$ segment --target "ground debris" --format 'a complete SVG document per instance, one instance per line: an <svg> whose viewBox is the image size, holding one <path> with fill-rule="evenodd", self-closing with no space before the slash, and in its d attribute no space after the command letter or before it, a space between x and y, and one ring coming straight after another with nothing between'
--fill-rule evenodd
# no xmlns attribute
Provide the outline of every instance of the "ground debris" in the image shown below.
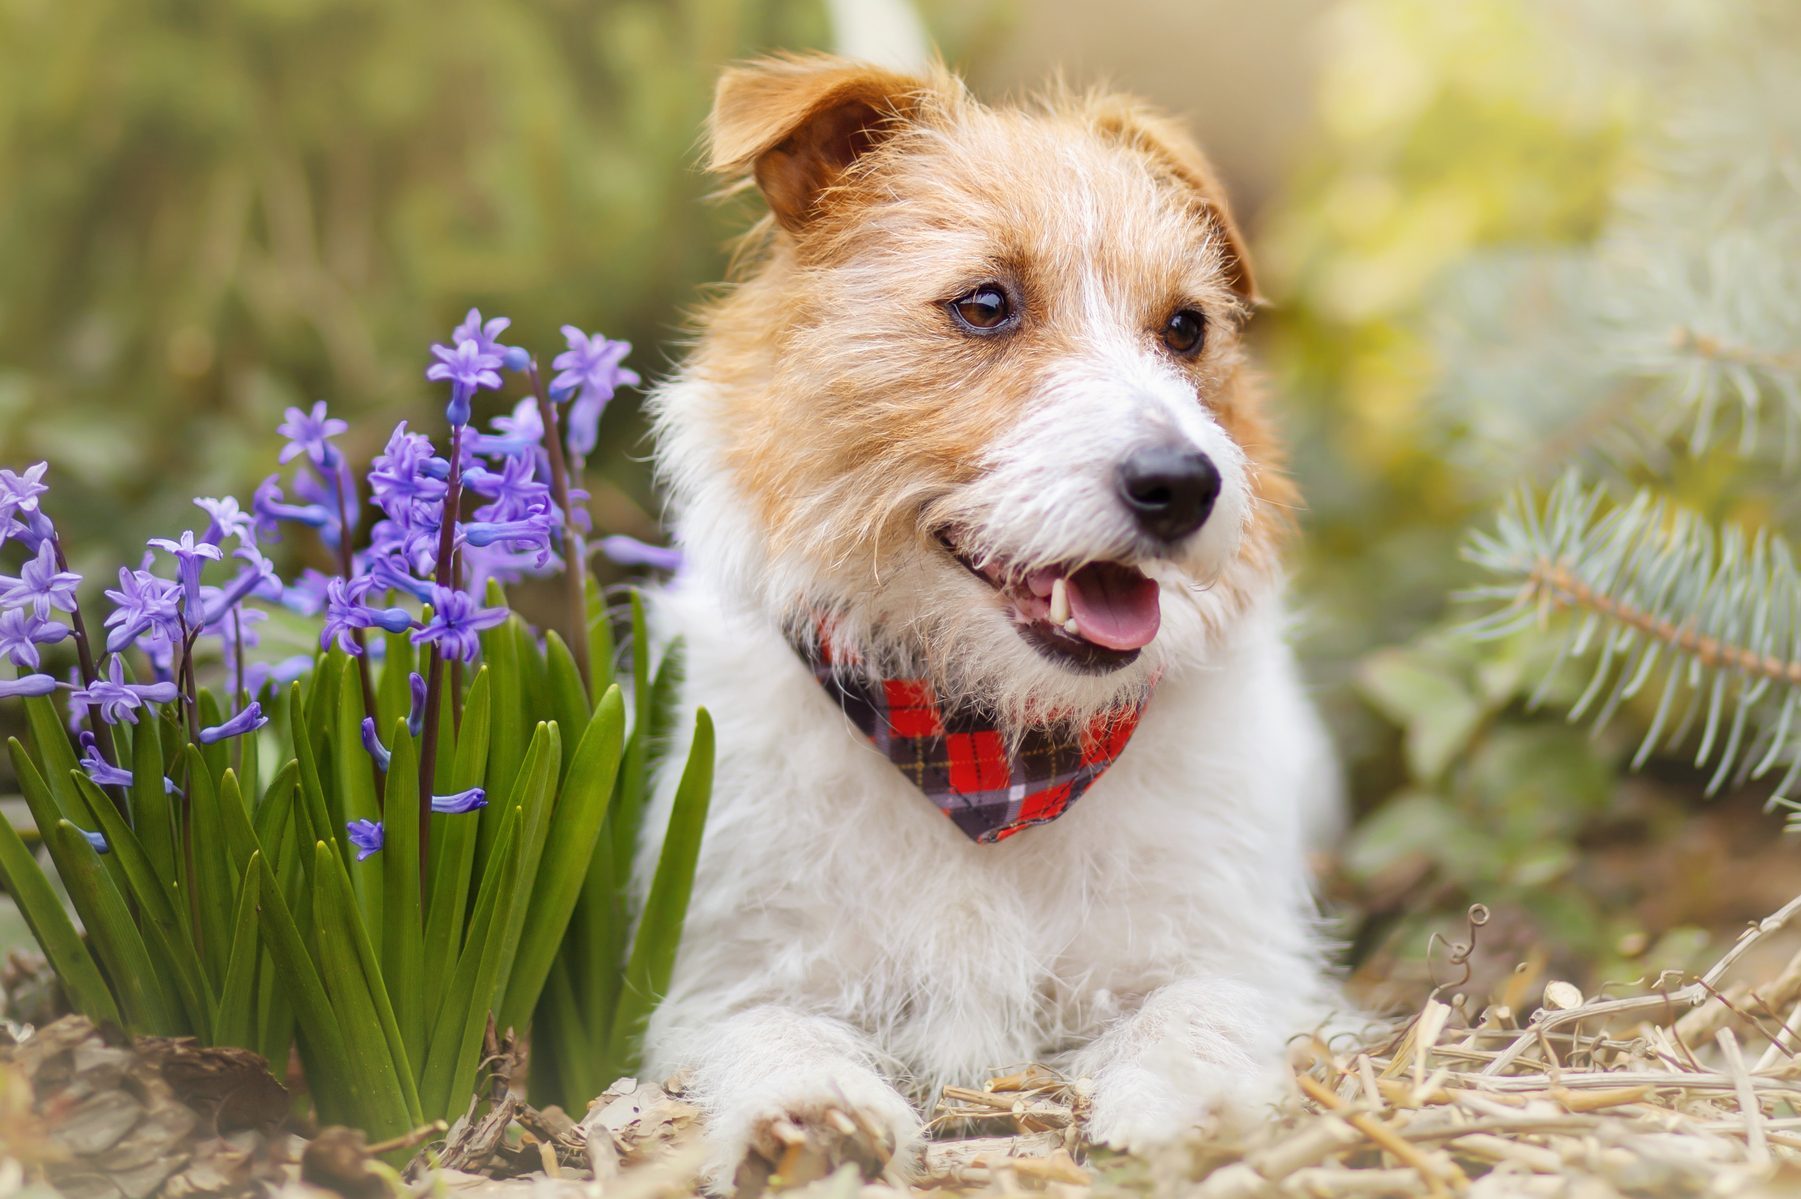
<svg viewBox="0 0 1801 1199"><path fill-rule="evenodd" d="M73 1199L134 1199L248 1195L273 1190L289 1179L285 1139L271 1133L286 1108L286 1094L254 1055L198 1048L187 1040L159 1039L134 1045L104 1035L87 1019L68 1015L0 1049L0 1107L9 1109L0 1134L0 1153L38 1171L60 1193ZM14 1119L10 1108L28 1093L30 1111Z"/></svg>

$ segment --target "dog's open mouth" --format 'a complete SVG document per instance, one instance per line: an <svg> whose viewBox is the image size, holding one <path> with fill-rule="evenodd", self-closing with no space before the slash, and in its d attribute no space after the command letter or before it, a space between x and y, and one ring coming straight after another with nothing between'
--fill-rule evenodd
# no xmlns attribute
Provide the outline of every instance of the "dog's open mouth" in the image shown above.
<svg viewBox="0 0 1801 1199"><path fill-rule="evenodd" d="M1073 568L1051 567L1022 572L999 560L974 561L962 552L948 535L939 538L947 552L971 573L989 585L1012 607L1015 623L1022 636L1048 656L1085 672L1104 673L1134 662L1142 648L1154 639L1160 624L1159 585L1135 566L1116 562L1096 562Z"/></svg>

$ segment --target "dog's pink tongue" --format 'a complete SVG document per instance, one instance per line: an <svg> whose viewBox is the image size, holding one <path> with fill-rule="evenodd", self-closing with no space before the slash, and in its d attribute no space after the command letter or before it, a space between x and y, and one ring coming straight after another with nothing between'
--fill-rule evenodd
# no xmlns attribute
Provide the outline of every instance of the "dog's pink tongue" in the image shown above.
<svg viewBox="0 0 1801 1199"><path fill-rule="evenodd" d="M1078 637L1113 650L1132 650L1146 645L1156 636L1160 623L1159 589L1157 583L1135 568L1115 563L1096 563L1079 569L1066 577L1067 594Z"/></svg>

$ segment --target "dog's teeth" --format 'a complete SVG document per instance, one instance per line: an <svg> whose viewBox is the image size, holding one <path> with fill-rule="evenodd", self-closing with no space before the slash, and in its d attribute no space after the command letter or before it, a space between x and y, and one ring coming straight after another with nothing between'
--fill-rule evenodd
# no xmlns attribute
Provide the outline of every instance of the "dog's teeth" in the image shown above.
<svg viewBox="0 0 1801 1199"><path fill-rule="evenodd" d="M1078 623L1072 616L1062 624L1062 628L1068 633L1074 635L1078 635Z"/></svg>
<svg viewBox="0 0 1801 1199"><path fill-rule="evenodd" d="M1066 579L1059 577L1053 581L1050 596L1049 616L1053 624L1067 627L1071 620L1071 611L1068 599Z"/></svg>

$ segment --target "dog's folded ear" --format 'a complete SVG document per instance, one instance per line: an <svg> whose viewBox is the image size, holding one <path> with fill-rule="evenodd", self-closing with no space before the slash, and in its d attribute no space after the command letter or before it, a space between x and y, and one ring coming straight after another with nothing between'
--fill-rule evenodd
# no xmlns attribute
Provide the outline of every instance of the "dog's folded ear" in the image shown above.
<svg viewBox="0 0 1801 1199"><path fill-rule="evenodd" d="M913 113L929 85L925 81L866 64L825 55L771 57L728 69L719 80L709 127L709 170L729 176L752 175L776 218L787 229L798 232L815 216L821 196L855 160L878 142L885 131Z"/></svg>
<svg viewBox="0 0 1801 1199"><path fill-rule="evenodd" d="M1249 305L1263 303L1254 278L1246 242L1229 209L1224 188L1207 157L1178 123L1145 102L1126 96L1110 94L1091 97L1086 107L1095 128L1101 133L1127 145L1148 157L1164 173L1191 193L1222 240L1227 267L1233 274L1233 291Z"/></svg>

